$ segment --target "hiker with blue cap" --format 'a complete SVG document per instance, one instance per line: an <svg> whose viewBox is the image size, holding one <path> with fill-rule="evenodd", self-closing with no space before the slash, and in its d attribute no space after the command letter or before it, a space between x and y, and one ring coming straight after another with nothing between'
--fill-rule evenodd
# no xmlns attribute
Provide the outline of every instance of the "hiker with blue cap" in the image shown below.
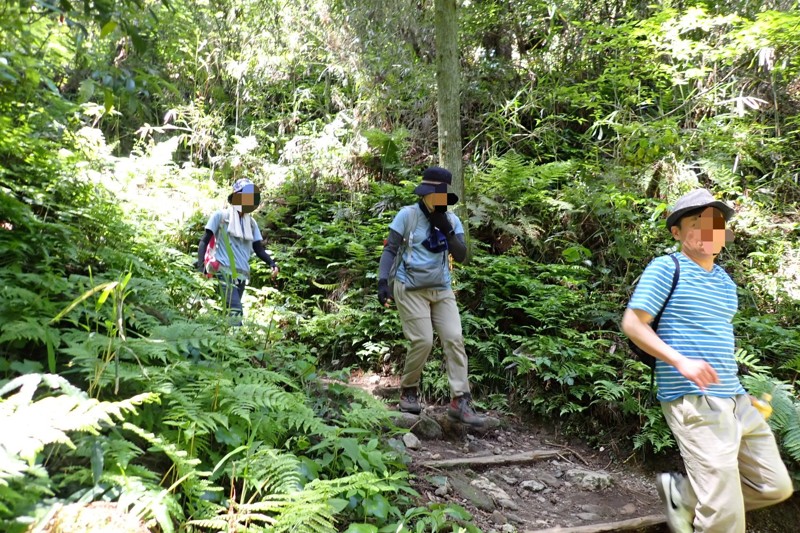
<svg viewBox="0 0 800 533"><path fill-rule="evenodd" d="M781 502L793 494L792 482L781 458L775 438L755 399L747 394L738 377L732 321L738 306L736 284L714 260L733 235L725 226L735 211L705 189L696 189L678 199L666 221L667 228L680 244L680 252L656 258L646 267L631 298L622 320L622 330L641 349L656 358L655 374L662 411L679 447L687 474L661 473L656 476L656 488L663 501L668 526L673 533L746 533L745 512Z"/></svg>
<svg viewBox="0 0 800 533"><path fill-rule="evenodd" d="M273 279L279 272L277 264L264 249L262 233L251 214L258 206L261 200L259 188L248 179L242 177L234 183L232 192L228 197L229 205L227 209L216 211L207 222L204 235L199 242L197 268L209 277L216 277L220 293L232 319L232 325L241 326L242 308L242 299L246 285L250 277L250 257L254 253L271 267Z"/></svg>
<svg viewBox="0 0 800 533"><path fill-rule="evenodd" d="M405 337L409 342L401 383L400 411L420 414L419 385L423 368L432 348L434 329L441 340L451 392L451 401L447 411L450 417L468 424L478 426L484 425L486 418L474 412L468 379L468 367L459 312L451 286L449 255L457 262L465 261L467 254L463 225L456 215L446 209L458 201L458 196L447 191L453 177L449 170L434 166L423 171L422 181L413 192L420 197L417 203L403 207L389 226L389 234L380 260L378 290L378 299L384 307L389 308L392 301L396 302Z"/></svg>

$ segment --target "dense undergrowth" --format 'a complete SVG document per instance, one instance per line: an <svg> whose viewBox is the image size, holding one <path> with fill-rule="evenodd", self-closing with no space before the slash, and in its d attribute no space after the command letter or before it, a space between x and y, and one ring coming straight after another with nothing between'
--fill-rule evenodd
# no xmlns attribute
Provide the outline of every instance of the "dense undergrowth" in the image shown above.
<svg viewBox="0 0 800 533"><path fill-rule="evenodd" d="M405 349L396 312L382 310L375 297L377 263L392 215L416 198L410 193L423 165L435 162L431 7L343 1L282 5L281 17L263 17L273 2L129 2L117 5L11 2L0 15L0 240L0 522L6 531L23 531L35 521L46 521L63 504L110 501L154 530L387 531L468 527L469 516L460 507L423 506L409 487L405 456L386 410L376 400L340 385L351 369L398 373ZM674 249L661 216L671 200L686 189L703 184L737 207L732 227L737 238L719 260L738 284L737 357L751 393L774 392L773 426L794 476L800 476L800 408L796 380L800 367L800 259L798 213L800 74L797 12L778 2L762 12L744 4L735 16L699 1L684 10L576 2L545 12L537 2L475 2L462 7L463 102L467 192L459 212L471 230L471 261L453 270L477 402L486 408L545 416L619 454L668 452L675 447L658 408L649 402L649 374L625 349L617 324L638 276L650 258ZM255 261L243 329L227 329L212 284L192 271L193 253L210 210L221 207L231 180L246 174L265 189L263 208L255 215L282 270L277 282ZM424 373L423 392L431 402L444 399L449 391L437 349Z"/></svg>

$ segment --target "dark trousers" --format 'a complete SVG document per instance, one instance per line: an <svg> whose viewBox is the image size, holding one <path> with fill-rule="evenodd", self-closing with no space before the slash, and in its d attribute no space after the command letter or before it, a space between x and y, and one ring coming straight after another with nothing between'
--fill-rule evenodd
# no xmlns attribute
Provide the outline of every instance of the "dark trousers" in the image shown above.
<svg viewBox="0 0 800 533"><path fill-rule="evenodd" d="M233 280L230 274L221 272L216 275L218 282L218 290L228 311L230 318L230 324L234 326L242 326L242 321L243 310L241 301L246 287L246 281L241 279Z"/></svg>

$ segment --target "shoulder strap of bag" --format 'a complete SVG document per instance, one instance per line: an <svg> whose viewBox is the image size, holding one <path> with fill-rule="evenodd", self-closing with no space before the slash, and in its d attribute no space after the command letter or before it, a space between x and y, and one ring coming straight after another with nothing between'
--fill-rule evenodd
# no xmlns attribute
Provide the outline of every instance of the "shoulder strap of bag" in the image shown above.
<svg viewBox="0 0 800 533"><path fill-rule="evenodd" d="M675 265L675 269L673 273L672 283L667 297L665 300L663 305L653 320L651 327L655 333L657 330L659 323L664 311L674 292L680 277L680 265L676 254L669 254ZM654 398L654 380L655 368L651 367L650 394L651 402Z"/></svg>
<svg viewBox="0 0 800 533"><path fill-rule="evenodd" d="M671 287L667 297L662 307L654 318L651 326L654 331L657 330L658 325L665 309L673 294L679 280L680 274L680 265L676 254L669 254L675 265L675 269L673 275Z"/></svg>
<svg viewBox="0 0 800 533"><path fill-rule="evenodd" d="M413 233L416 227L418 221L419 211L419 206L415 204L409 207L410 212L409 215L404 232L403 243L401 244L402 250L398 250L398 254L401 254L402 259L407 262L405 255L407 251L410 255L413 243Z"/></svg>

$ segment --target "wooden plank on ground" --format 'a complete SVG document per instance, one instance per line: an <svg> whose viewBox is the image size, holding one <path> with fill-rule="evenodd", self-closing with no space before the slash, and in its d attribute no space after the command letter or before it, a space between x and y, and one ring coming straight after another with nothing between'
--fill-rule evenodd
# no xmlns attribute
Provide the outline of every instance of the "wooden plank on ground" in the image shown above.
<svg viewBox="0 0 800 533"><path fill-rule="evenodd" d="M447 468L463 466L498 466L516 464L522 464L559 456L567 455L569 452L562 450L537 450L510 455L492 455L473 457L462 457L450 459L431 460L422 462L421 465L436 468Z"/></svg>
<svg viewBox="0 0 800 533"><path fill-rule="evenodd" d="M558 527L536 530L525 530L521 533L598 533L622 531L628 531L637 529L666 523L665 515L659 514L624 520L620 521L580 526L566 527Z"/></svg>

